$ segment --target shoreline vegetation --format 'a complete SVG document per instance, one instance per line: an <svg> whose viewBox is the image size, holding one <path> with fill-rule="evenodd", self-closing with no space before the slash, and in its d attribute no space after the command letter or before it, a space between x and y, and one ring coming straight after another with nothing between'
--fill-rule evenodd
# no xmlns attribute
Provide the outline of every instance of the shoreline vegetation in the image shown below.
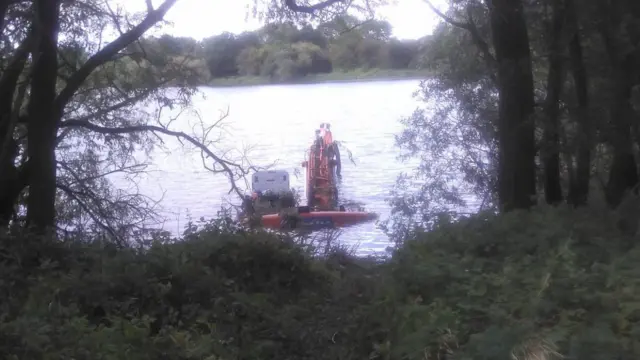
<svg viewBox="0 0 640 360"><path fill-rule="evenodd" d="M191 38L163 35L159 37L146 37L128 47L131 54L145 53L144 59L129 57L123 58L121 64L130 73L129 80L134 83L145 83L147 71L154 71L168 75L175 81L190 85L217 87L354 82L389 80L420 79L429 76L421 57L421 49L428 37L417 40L399 40L391 36L391 25L385 21L375 20L358 26L358 19L344 16L314 27L297 27L290 24L271 24L260 29L239 34L224 33L197 41Z"/></svg>
<svg viewBox="0 0 640 360"><path fill-rule="evenodd" d="M224 78L216 78L203 85L209 87L245 87L256 86L279 85L302 85L323 84L346 83L362 83L378 81L393 81L410 80L414 79L419 80L427 78L432 74L429 71L408 69L404 70L392 69L366 69L368 70L338 71L329 73L308 75L303 77L287 80L278 80L267 77L255 76L240 76Z"/></svg>
<svg viewBox="0 0 640 360"><path fill-rule="evenodd" d="M144 248L135 246L121 247L86 237L54 243L23 235L0 237L0 249L5 257L0 266L5 281L0 282L0 353L3 359L39 359L86 358L86 354L98 354L97 358L221 360L225 359L344 360L379 359L561 359L636 359L638 354L637 319L638 292L636 288L640 249L633 237L616 230L616 214L603 208L537 207L527 211L515 211L505 215L479 214L454 222L442 220L434 230L416 232L396 245L389 258L357 257L329 236L312 239L243 229L223 218L197 224L189 223L180 239L158 236Z"/></svg>

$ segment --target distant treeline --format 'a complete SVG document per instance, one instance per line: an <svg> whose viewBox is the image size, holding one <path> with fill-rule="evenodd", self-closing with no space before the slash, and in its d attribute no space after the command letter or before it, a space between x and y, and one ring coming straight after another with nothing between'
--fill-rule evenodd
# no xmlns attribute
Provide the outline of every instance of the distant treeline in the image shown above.
<svg viewBox="0 0 640 360"><path fill-rule="evenodd" d="M228 32L207 38L199 42L194 39L167 35L147 38L141 41L144 47L153 47L154 52L180 59L189 56L189 63L206 67L210 79L244 76L258 76L282 81L291 80L313 74L331 73L337 71L346 72L365 69L413 69L417 68L420 40L402 41L391 37L392 26L386 21L374 20L359 22L354 18L346 17L323 23L316 27L309 26L301 28L286 24L272 24L257 30L236 35Z"/></svg>

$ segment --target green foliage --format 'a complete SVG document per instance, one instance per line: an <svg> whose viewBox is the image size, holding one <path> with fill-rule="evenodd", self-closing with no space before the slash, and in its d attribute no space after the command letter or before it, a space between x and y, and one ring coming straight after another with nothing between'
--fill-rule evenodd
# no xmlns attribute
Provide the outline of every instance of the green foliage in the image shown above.
<svg viewBox="0 0 640 360"><path fill-rule="evenodd" d="M49 244L25 236L2 239L2 269L0 321L0 352L2 358L39 359L77 358L182 359L280 358L284 359L317 358L331 359L340 356L341 348L326 350L333 336L345 328L344 320L361 318L354 308L365 304L367 297L357 295L373 285L371 280L348 273L357 267L354 260L335 251L321 260L311 259L306 249L291 242L265 233L244 234L231 232L223 226L208 223L202 230L191 228L180 242L156 241L147 248L119 248L99 242L84 243L75 241ZM360 334L342 335L340 341L348 344Z"/></svg>
<svg viewBox="0 0 640 360"><path fill-rule="evenodd" d="M404 305L399 323L403 326L395 354L412 358L423 358L422 348L416 348L416 342L424 341L424 351L434 356L441 351L449 352L456 359L486 359L507 358L512 353L530 353L519 358L554 358L556 352L574 359L635 358L639 355L639 345L633 334L640 329L636 309L640 294L633 273L640 256L640 250L633 238L623 236L617 230L613 213L591 209L579 210L542 208L529 212L518 212L502 215L481 214L457 223L439 223L436 231L416 235L405 242L394 254L393 271L398 296L416 300L413 305Z"/></svg>
<svg viewBox="0 0 640 360"><path fill-rule="evenodd" d="M387 81L424 78L430 76L429 71L406 69L357 69L349 71L334 71L330 73L310 74L304 77L292 79L283 83L292 84L310 84L327 83L379 81L383 80ZM261 76L243 76L239 77L213 79L209 84L213 86L227 86L231 87L265 85L273 84L274 80Z"/></svg>
<svg viewBox="0 0 640 360"><path fill-rule="evenodd" d="M237 75L237 68L236 59L244 47L241 42L236 40L236 35L226 32L216 37L208 38L203 41L203 45L205 57L209 70L212 76L219 76L223 77Z"/></svg>
<svg viewBox="0 0 640 360"><path fill-rule="evenodd" d="M400 120L404 128L396 137L401 159L419 159L420 163L414 170L399 177L392 201L392 220L387 224L390 236L395 240L401 239L416 226L429 229L440 216L454 216L493 208L496 202L498 152L497 132L498 94L491 70L482 59L472 37L468 31L442 22L435 28L433 34L419 41L420 55L417 65L434 75L422 82L415 96L424 102L423 106ZM487 18L483 6L472 7L475 24L483 39L490 39Z"/></svg>
<svg viewBox="0 0 640 360"><path fill-rule="evenodd" d="M391 38L391 26L387 21L372 20L361 22L349 16L332 19L314 27L307 25L298 27L290 23L269 24L258 30L237 35L227 32L204 39L200 44L194 44L194 39L176 38L166 35L160 38L148 38L143 41L146 47L160 50L163 54L173 57L191 54L206 64L207 71L211 79L254 76L264 77L274 81L289 81L306 77L310 75L324 74L339 71L351 71L359 69L417 69L418 47L416 41L403 41Z"/></svg>
<svg viewBox="0 0 640 360"><path fill-rule="evenodd" d="M357 258L337 249L314 255L293 239L260 232L246 232L223 220L199 228L190 226L181 241L157 240L145 247L120 249L98 241L50 243L26 236L2 238L0 269L0 356L7 359L120 359L239 359L432 359L556 358L560 355L578 359L631 359L640 356L638 307L640 292L637 276L640 252L635 239L618 233L615 213L596 209L540 208L527 212L515 212L505 215L480 214L456 223L441 221L431 233L416 233L398 246L387 261Z"/></svg>
<svg viewBox="0 0 640 360"><path fill-rule="evenodd" d="M637 186L637 155L638 133L636 124L640 107L639 97L631 95L638 87L637 67L624 68L613 60L619 56L637 64L640 54L640 46L637 23L640 16L635 2L615 2L618 8L609 8L590 3L573 8L573 1L523 1L531 56L535 103L532 119L535 125L535 151L537 201L545 201L547 187L559 189L561 200L578 205L576 197L591 201L613 190L617 197ZM449 9L431 35L420 40L419 66L428 70L433 75L422 83L416 95L425 105L401 120L405 129L395 138L402 151L401 157L418 160L421 164L414 171L401 177L391 204L393 208L393 222L390 233L400 238L416 225L429 228L441 213L451 216L496 208L498 203L500 144L498 136L499 68L491 30L490 7L479 1L451 0ZM560 47L560 68L550 72L553 38L559 38ZM553 25L553 6L561 6L558 16L565 17L562 26ZM548 78L550 73L560 74L561 80L554 82ZM559 166L550 167L553 158L559 158ZM626 86L626 90L616 93L613 89ZM617 169L627 169L614 174L614 161ZM614 109L627 108L621 115ZM624 163L622 153L629 161Z"/></svg>

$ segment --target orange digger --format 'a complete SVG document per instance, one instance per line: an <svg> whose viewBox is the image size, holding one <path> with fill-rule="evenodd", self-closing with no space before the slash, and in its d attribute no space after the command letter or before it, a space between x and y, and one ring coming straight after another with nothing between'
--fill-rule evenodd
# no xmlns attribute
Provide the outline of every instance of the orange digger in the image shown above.
<svg viewBox="0 0 640 360"><path fill-rule="evenodd" d="M251 218L255 218L257 224L269 229L303 229L314 230L330 228L339 228L351 226L377 219L377 214L363 211L347 211L344 206L338 206L338 193L337 182L341 177L341 161L338 146L333 140L329 124L323 123L315 133L315 138L308 151L307 158L301 165L306 168L306 182L307 206L298 206L292 192L288 190L290 186L288 172L281 170L273 170L256 172L252 177L253 196L245 196L243 203L243 213Z"/></svg>
<svg viewBox="0 0 640 360"><path fill-rule="evenodd" d="M332 134L328 123L322 123L315 133L316 137L308 152L308 159L301 164L306 168L306 185L307 205L311 210L322 211L333 210L337 209L338 197L337 179L341 178L341 160L338 146L333 140Z"/></svg>

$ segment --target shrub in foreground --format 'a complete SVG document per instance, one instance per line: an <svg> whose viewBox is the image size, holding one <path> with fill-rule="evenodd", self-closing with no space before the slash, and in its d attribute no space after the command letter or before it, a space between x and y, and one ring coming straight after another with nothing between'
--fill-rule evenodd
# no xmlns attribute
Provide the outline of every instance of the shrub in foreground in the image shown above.
<svg viewBox="0 0 640 360"><path fill-rule="evenodd" d="M2 281L0 331L0 358L37 359L295 359L345 358L340 344L356 347L358 334L338 337L346 321L357 324L359 315L356 310L366 303L361 295L375 283L363 277L355 278L349 274L351 257L336 254L319 261L308 257L301 247L266 234L228 234L203 231L190 233L188 240L169 244L154 244L148 250L118 249L96 243L73 242L48 244L27 237L3 239Z"/></svg>
<svg viewBox="0 0 640 360"><path fill-rule="evenodd" d="M120 249L94 242L49 243L26 237L2 239L0 254L0 357L10 359L444 359L549 359L562 356L572 359L640 359L640 281L640 249L634 236L620 234L614 217L609 211L541 208L499 216L481 214L455 223L441 224L433 232L416 234L397 248L387 262L374 262L337 251L313 258L307 248L286 239L259 232L192 230L179 242L153 244L148 250Z"/></svg>
<svg viewBox="0 0 640 360"><path fill-rule="evenodd" d="M391 267L395 294L406 301L393 327L397 330L393 340L392 359L421 359L447 355L454 359L549 359L561 356L571 359L636 359L640 358L640 249L636 237L620 234L615 216L610 212L596 209L540 208L529 212L521 211L499 216L481 215L452 224L443 224L436 231L418 235L406 241L394 254Z"/></svg>

